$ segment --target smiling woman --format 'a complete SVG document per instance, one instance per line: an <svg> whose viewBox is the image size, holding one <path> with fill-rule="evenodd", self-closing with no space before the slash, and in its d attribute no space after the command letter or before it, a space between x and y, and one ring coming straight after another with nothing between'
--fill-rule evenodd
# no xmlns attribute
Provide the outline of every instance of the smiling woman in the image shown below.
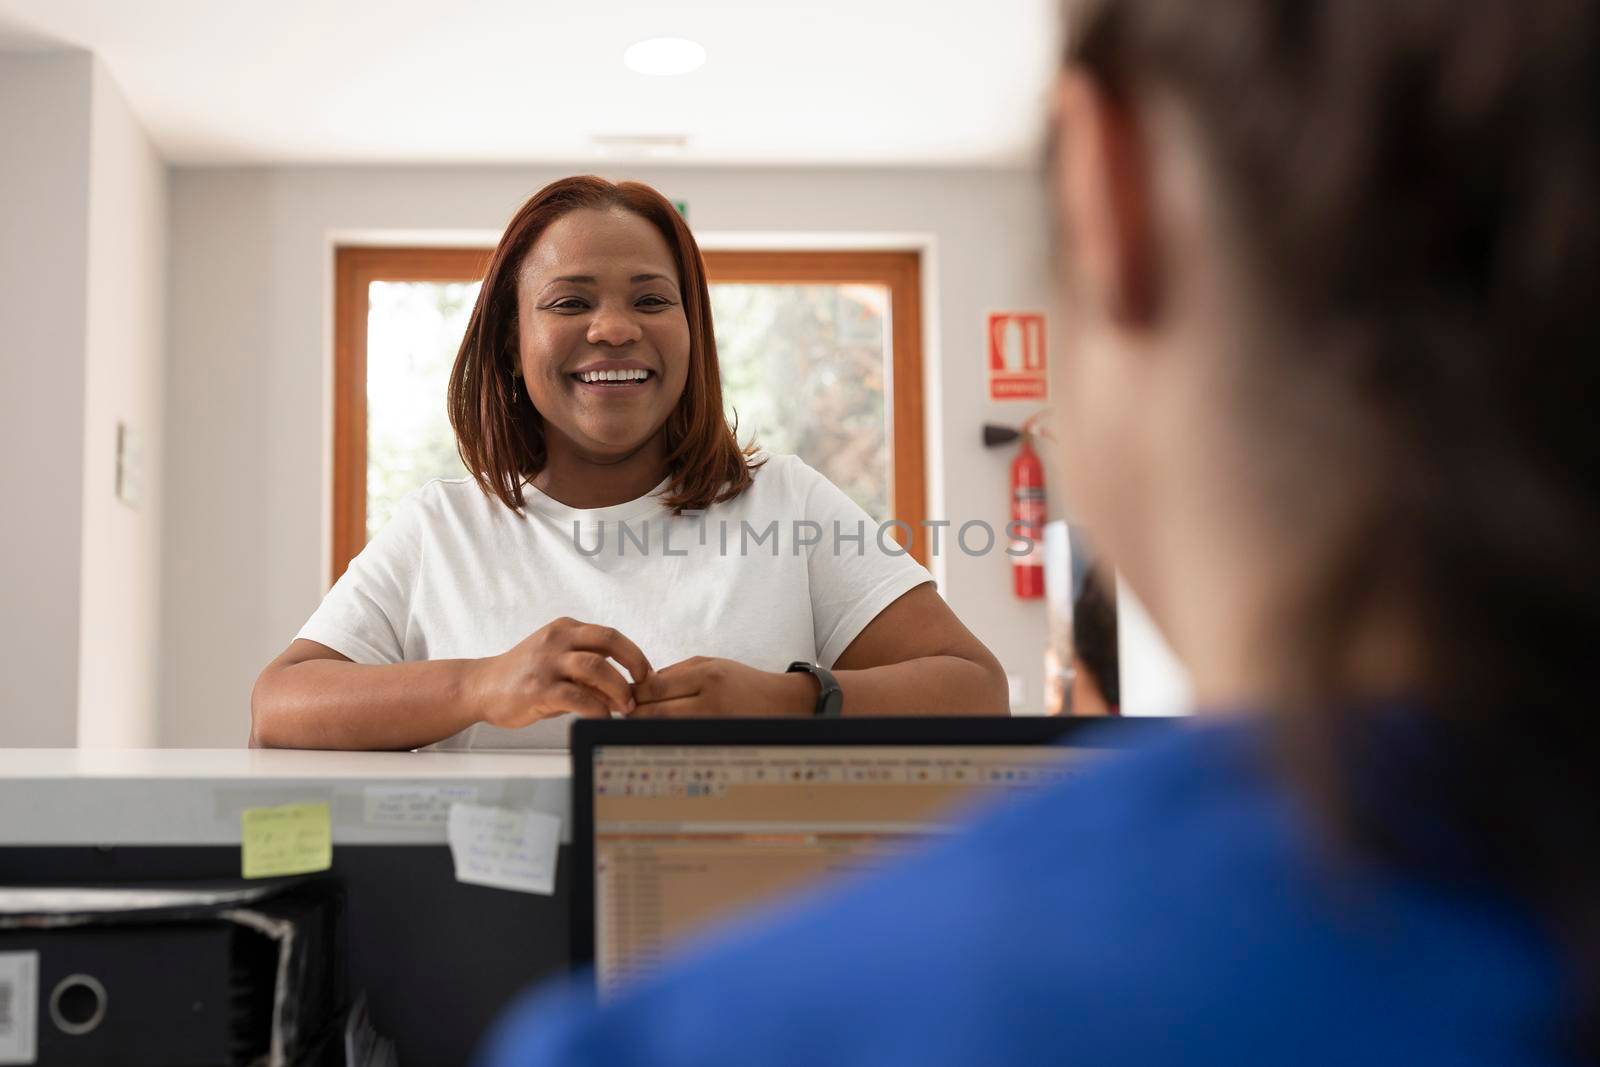
<svg viewBox="0 0 1600 1067"><path fill-rule="evenodd" d="M331 748L510 747L564 743L569 716L748 716L838 714L839 704L818 700L834 667L846 714L1004 714L1007 688L1000 666L939 598L928 575L846 495L798 459L740 446L726 420L704 266L693 236L669 202L647 186L580 176L553 183L518 210L493 254L451 374L447 407L469 478L432 481L406 499L345 572L287 650L263 670L252 698L252 745Z"/></svg>

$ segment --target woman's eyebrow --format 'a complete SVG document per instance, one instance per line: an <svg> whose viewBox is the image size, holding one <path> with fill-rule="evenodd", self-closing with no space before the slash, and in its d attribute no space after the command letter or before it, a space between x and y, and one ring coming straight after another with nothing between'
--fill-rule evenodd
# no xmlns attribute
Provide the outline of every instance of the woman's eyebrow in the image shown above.
<svg viewBox="0 0 1600 1067"><path fill-rule="evenodd" d="M546 284L563 283L597 284L598 280L596 276L590 275L565 275L556 277ZM648 281L658 280L673 282L671 277L657 273L645 273L632 276L630 282L635 284Z"/></svg>

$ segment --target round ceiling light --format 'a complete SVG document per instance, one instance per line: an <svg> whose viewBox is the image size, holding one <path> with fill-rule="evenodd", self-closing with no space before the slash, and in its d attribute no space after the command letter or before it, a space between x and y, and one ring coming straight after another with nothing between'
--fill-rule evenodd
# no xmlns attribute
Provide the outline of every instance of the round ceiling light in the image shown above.
<svg viewBox="0 0 1600 1067"><path fill-rule="evenodd" d="M694 71L705 63L707 55L705 48L696 42L682 38L664 37L640 41L628 47L622 60L629 69L641 74L655 76L676 76Z"/></svg>

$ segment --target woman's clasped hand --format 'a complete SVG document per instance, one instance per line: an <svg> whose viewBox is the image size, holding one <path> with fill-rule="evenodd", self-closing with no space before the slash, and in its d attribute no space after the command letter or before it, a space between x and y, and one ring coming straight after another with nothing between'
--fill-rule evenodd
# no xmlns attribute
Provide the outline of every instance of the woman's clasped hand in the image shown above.
<svg viewBox="0 0 1600 1067"><path fill-rule="evenodd" d="M695 656L656 670L633 641L615 628L563 617L552 621L504 653L474 662L467 697L480 710L484 722L503 728L520 728L549 717L571 713L589 717L754 717L811 714L814 684L808 677L764 671L721 657Z"/></svg>

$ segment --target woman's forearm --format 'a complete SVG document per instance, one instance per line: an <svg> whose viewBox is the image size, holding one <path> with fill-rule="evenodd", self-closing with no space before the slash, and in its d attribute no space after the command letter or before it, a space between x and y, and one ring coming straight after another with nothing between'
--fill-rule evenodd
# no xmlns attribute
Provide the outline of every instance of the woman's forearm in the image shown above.
<svg viewBox="0 0 1600 1067"><path fill-rule="evenodd" d="M479 721L471 683L473 659L406 662L389 665L356 664L342 659L316 658L270 667L259 677L252 695L251 746L314 749L385 750L413 749L444 740Z"/></svg>
<svg viewBox="0 0 1600 1067"><path fill-rule="evenodd" d="M1005 715L1010 712L1006 677L996 661L984 663L951 655L936 655L864 669L834 671L844 695L842 713L847 716Z"/></svg>

